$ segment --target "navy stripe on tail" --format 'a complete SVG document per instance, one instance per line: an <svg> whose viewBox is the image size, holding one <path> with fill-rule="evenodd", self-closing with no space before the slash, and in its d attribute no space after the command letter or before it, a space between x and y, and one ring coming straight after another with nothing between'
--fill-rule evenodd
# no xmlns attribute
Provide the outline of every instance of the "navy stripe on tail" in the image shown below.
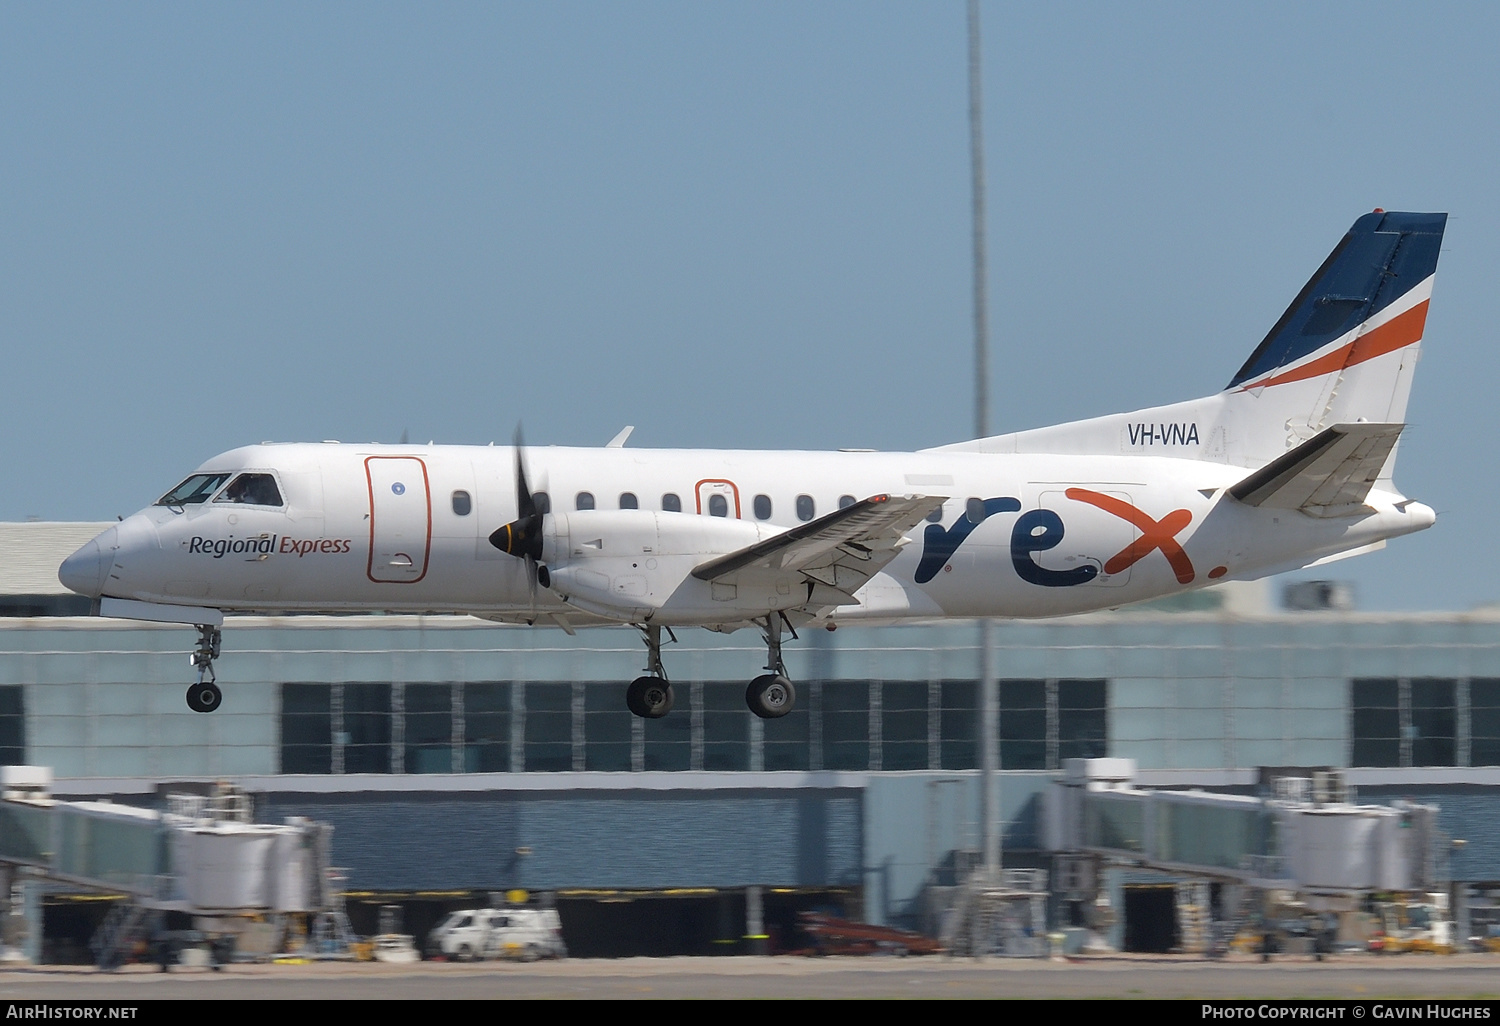
<svg viewBox="0 0 1500 1026"><path fill-rule="evenodd" d="M1434 273L1447 217L1445 213L1376 212L1360 216L1228 385L1230 390L1317 351L1381 311Z"/></svg>

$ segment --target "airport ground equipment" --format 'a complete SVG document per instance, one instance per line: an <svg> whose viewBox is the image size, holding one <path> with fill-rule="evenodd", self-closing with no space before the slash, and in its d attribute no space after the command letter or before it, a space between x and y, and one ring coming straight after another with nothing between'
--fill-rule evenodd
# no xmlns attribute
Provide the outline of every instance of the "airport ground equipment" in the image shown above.
<svg viewBox="0 0 1500 1026"><path fill-rule="evenodd" d="M945 950L939 941L918 932L854 921L814 911L803 911L798 914L798 927L813 940L812 955L891 954L903 956L910 954L938 954Z"/></svg>
<svg viewBox="0 0 1500 1026"><path fill-rule="evenodd" d="M552 908L510 908L463 909L451 913L431 930L428 936L428 953L459 961L473 961L506 958L524 961L566 957L558 912Z"/></svg>
<svg viewBox="0 0 1500 1026"><path fill-rule="evenodd" d="M229 958L242 935L282 932L288 917L324 915L335 906L328 882L331 826L295 817L282 824L253 823L250 797L229 785L219 785L208 795L168 795L166 811L137 808L106 801L67 802L50 798L51 771L44 767L14 766L0 768L0 893L8 902L11 882L19 875L42 886L124 896L95 934L93 945L100 968L116 968L128 953L145 945L164 967L185 946L208 946L215 962ZM34 960L40 953L38 915L30 927L29 952ZM192 930L167 930L167 919L190 918Z"/></svg>
<svg viewBox="0 0 1500 1026"><path fill-rule="evenodd" d="M951 954L978 957L991 954L1015 957L1045 957L1049 954L1046 909L1048 895L1046 871L1033 869L1003 869L993 875L980 863L969 873L964 883L946 890L946 906L940 917L941 946Z"/></svg>

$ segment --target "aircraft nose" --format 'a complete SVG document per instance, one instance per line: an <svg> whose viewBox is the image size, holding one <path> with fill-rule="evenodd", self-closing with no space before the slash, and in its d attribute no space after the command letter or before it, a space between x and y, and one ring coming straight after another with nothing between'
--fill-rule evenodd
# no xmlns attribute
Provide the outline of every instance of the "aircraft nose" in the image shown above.
<svg viewBox="0 0 1500 1026"><path fill-rule="evenodd" d="M105 580L114 560L116 528L112 527L99 536L90 541L64 560L59 568L58 577L61 583L70 590L90 598L96 598L102 595Z"/></svg>

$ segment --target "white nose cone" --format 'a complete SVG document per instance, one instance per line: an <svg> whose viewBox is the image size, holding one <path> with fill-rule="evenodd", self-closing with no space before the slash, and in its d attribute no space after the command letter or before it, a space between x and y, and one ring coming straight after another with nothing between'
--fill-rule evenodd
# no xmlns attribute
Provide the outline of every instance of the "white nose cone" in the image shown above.
<svg viewBox="0 0 1500 1026"><path fill-rule="evenodd" d="M73 592L92 598L100 597L109 571L113 563L115 544L116 528L112 527L97 538L90 541L62 562L58 572L59 581Z"/></svg>

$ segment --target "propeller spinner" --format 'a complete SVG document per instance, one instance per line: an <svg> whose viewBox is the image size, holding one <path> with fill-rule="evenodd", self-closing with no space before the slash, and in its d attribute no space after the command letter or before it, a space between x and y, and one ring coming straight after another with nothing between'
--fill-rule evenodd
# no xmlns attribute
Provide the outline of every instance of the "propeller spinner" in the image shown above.
<svg viewBox="0 0 1500 1026"><path fill-rule="evenodd" d="M490 543L499 550L525 560L528 584L533 600L538 586L548 587L550 582L547 568L540 563L543 547L544 512L540 511L533 495L528 486L525 471L522 438L518 429L515 440L516 488L518 500L518 518L499 528L489 536Z"/></svg>

